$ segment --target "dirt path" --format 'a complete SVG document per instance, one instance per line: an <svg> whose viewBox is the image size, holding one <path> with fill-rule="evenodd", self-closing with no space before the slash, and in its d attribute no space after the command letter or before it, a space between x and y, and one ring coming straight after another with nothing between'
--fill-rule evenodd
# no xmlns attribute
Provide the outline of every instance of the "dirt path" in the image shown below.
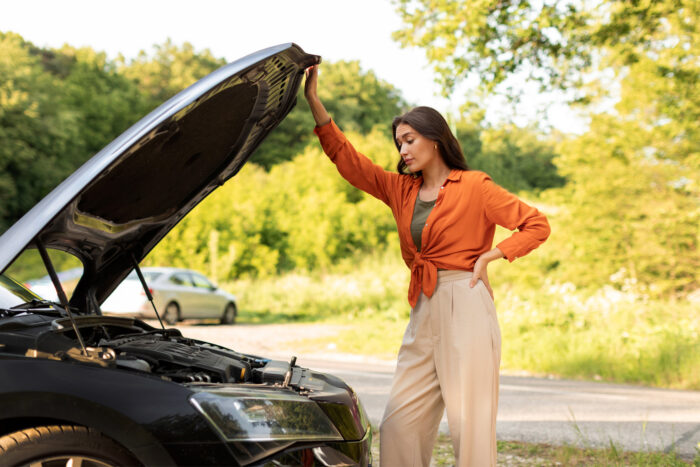
<svg viewBox="0 0 700 467"><path fill-rule="evenodd" d="M176 326L185 336L218 344L228 347L240 352L275 357L294 354L294 343L304 339L337 335L347 327L340 325L316 324L238 324L232 325L204 324L191 321L184 321ZM152 325L158 326L158 322L148 322Z"/></svg>

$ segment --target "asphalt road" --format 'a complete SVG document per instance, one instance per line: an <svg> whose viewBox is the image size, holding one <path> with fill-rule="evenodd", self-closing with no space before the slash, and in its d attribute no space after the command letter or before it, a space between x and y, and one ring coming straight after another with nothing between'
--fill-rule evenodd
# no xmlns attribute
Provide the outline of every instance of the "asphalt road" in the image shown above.
<svg viewBox="0 0 700 467"><path fill-rule="evenodd" d="M608 447L613 443L618 449L640 451L675 451L684 457L692 459L700 442L700 392L645 388L637 386L501 375L497 433L498 439ZM386 403L394 369L393 362L378 361L367 357L329 353L309 354L296 352L298 339L341 331L332 326L292 324L280 325L255 325L241 324L226 326L183 323L177 326L187 336L221 344L243 352L274 358L288 360L291 355L298 355L297 365L331 373L342 378L357 391L372 422L378 426ZM441 431L448 432L446 419L442 418Z"/></svg>
<svg viewBox="0 0 700 467"><path fill-rule="evenodd" d="M654 389L624 385L501 375L500 384L499 409L497 423L497 439L588 446L609 447L611 442L619 449L638 451L674 451L686 458L693 458L700 439L700 392ZM392 365L353 363L299 357L298 365L329 372L341 377L357 391L372 422L378 425L386 403L393 373ZM446 417L442 418L441 431L448 432Z"/></svg>

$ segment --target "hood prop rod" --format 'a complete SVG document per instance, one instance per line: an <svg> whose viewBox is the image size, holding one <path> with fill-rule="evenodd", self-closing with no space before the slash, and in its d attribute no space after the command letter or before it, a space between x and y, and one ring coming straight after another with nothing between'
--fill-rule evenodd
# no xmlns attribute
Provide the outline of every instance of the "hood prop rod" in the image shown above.
<svg viewBox="0 0 700 467"><path fill-rule="evenodd" d="M165 330L164 324L163 323L154 303L152 295L138 264L132 252L131 257L134 268L141 283L147 297L151 304L160 324L162 329Z"/></svg>
<svg viewBox="0 0 700 467"><path fill-rule="evenodd" d="M61 304L65 310L81 347L81 351L84 356L88 356L85 344L79 331L77 325L71 312L65 292L61 284L51 260L42 242L36 239L36 244L43 262L48 272L52 282L55 288Z"/></svg>
<svg viewBox="0 0 700 467"><path fill-rule="evenodd" d="M282 385L282 387L288 387L289 383L290 383L293 371L294 366L295 368L297 357L293 356L290 361L288 370L285 374L284 379Z"/></svg>

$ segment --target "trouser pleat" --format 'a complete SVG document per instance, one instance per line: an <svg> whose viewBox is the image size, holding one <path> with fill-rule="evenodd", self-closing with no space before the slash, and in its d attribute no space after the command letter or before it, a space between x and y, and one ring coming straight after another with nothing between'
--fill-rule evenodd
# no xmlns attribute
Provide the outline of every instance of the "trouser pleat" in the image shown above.
<svg viewBox="0 0 700 467"><path fill-rule="evenodd" d="M440 271L438 286L430 299L422 294L411 315L400 350L390 396L380 428L380 462L383 467L416 466L429 466L432 450L443 410L447 409L448 423L458 466L496 466L496 418L498 399L498 375L501 341L495 308L486 288L480 280L474 288L469 287L471 273L462 271Z"/></svg>

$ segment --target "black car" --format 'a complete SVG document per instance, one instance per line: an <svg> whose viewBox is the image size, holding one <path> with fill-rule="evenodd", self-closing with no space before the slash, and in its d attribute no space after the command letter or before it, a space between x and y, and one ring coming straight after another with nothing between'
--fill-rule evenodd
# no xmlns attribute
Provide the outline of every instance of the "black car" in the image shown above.
<svg viewBox="0 0 700 467"><path fill-rule="evenodd" d="M371 428L355 392L337 377L296 366L294 362L274 361L182 336L177 328L152 327L139 319L102 316L100 305L133 269L137 272L148 296L148 285L137 264L197 203L238 172L268 133L273 130L293 107L305 68L321 60L290 43L257 52L217 70L161 105L83 165L0 237L0 465L62 466L165 465L371 465ZM31 267L42 267L52 278L60 303L40 299L11 276L27 253L37 256ZM67 295L55 273L59 255L67 256L84 271Z"/></svg>

